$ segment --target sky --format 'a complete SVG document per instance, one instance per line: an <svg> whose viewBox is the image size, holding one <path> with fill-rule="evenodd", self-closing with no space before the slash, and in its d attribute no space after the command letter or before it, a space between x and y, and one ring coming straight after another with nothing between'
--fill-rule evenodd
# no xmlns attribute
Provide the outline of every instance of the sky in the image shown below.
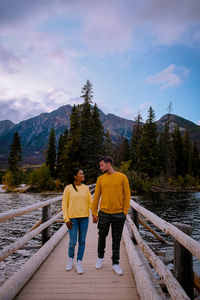
<svg viewBox="0 0 200 300"><path fill-rule="evenodd" d="M140 113L145 122L147 118L149 107L152 106L157 120L169 111L195 123L200 125L200 0L100 0L0 0L0 120L10 120L15 123L34 117L44 112L50 112L66 104L75 105L82 103L81 90L88 79L93 84L93 102L106 114L110 113L132 120Z"/></svg>

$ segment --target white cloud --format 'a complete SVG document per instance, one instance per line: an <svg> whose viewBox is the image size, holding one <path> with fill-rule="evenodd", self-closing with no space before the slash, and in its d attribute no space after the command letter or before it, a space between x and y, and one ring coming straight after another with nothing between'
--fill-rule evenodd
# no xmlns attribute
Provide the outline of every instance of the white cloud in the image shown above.
<svg viewBox="0 0 200 300"><path fill-rule="evenodd" d="M64 90L60 90L56 89L58 90L53 90L47 93L43 93L34 96L36 97L34 98L31 97L30 99L28 95L20 95L13 97L0 97L0 104L1 108L0 113L0 120L4 120L8 119L16 123L20 122L21 120L25 120L38 115L45 112L50 112L59 108L60 106L69 104L72 105L82 103L82 99L78 98L74 98L69 95L71 94Z"/></svg>
<svg viewBox="0 0 200 300"><path fill-rule="evenodd" d="M197 125L200 125L200 119L198 122L197 120Z"/></svg>
<svg viewBox="0 0 200 300"><path fill-rule="evenodd" d="M0 72L10 73L16 73L21 71L23 63L21 58L16 55L11 51L7 49L2 45L0 43Z"/></svg>
<svg viewBox="0 0 200 300"><path fill-rule="evenodd" d="M189 0L170 0L166 1L156 0L149 1L143 0L139 2L130 0L122 1L124 0L102 0L100 5L98 1L83 1L45 0L37 1L31 0L27 1L23 0L19 1L3 0L0 3L0 30L1 34L10 33L18 33L19 28L23 35L31 30L40 31L40 25L55 19L60 16L70 21L74 21L79 24L76 34L77 42L83 41L87 47L97 53L105 53L126 51L131 49L141 36L141 42L144 38L143 33L148 32L154 42L171 45L179 43L188 45L192 41L196 42L199 33L200 15L200 2L195 0L187 1ZM62 30L62 34L70 37L67 25ZM56 30L51 32L53 36L57 34Z"/></svg>
<svg viewBox="0 0 200 300"><path fill-rule="evenodd" d="M158 86L159 86L163 89L171 88L180 86L183 81L184 78L189 74L189 70L187 68L183 67L178 67L173 64L168 67L160 72L146 78L146 82L151 85Z"/></svg>

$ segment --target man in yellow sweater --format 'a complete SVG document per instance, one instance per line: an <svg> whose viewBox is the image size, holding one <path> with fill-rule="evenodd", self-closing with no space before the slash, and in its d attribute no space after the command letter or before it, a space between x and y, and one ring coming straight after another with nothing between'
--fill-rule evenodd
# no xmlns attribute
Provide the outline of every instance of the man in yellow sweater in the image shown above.
<svg viewBox="0 0 200 300"><path fill-rule="evenodd" d="M92 208L93 222L96 223L98 222L98 259L96 263L96 268L98 269L102 267L106 243L106 238L108 234L110 226L111 224L112 234L112 258L113 270L119 275L123 275L123 271L119 265L120 251L120 243L124 224L130 205L130 192L129 183L127 177L123 174L114 170L113 165L113 161L112 157L108 156L104 156L99 160L100 169L104 174L97 178L95 191ZM99 200L100 202L100 209L98 213Z"/></svg>

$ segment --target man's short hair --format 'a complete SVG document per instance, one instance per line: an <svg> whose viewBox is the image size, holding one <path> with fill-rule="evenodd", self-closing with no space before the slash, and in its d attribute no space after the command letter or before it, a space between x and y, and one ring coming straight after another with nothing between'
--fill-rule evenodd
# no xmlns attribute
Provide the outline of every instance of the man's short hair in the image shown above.
<svg viewBox="0 0 200 300"><path fill-rule="evenodd" d="M104 156L100 158L99 161L99 162L104 161L105 163L109 163L108 162L112 165L114 164L114 161L112 157L110 156Z"/></svg>

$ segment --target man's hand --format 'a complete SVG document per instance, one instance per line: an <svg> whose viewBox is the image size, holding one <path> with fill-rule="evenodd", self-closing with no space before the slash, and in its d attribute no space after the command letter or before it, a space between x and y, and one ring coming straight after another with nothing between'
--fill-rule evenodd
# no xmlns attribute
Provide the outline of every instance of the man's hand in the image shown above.
<svg viewBox="0 0 200 300"><path fill-rule="evenodd" d="M66 225L68 229L72 229L72 224L74 224L70 221L66 222Z"/></svg>
<svg viewBox="0 0 200 300"><path fill-rule="evenodd" d="M94 215L93 216L93 223L97 223L98 221L98 216Z"/></svg>

